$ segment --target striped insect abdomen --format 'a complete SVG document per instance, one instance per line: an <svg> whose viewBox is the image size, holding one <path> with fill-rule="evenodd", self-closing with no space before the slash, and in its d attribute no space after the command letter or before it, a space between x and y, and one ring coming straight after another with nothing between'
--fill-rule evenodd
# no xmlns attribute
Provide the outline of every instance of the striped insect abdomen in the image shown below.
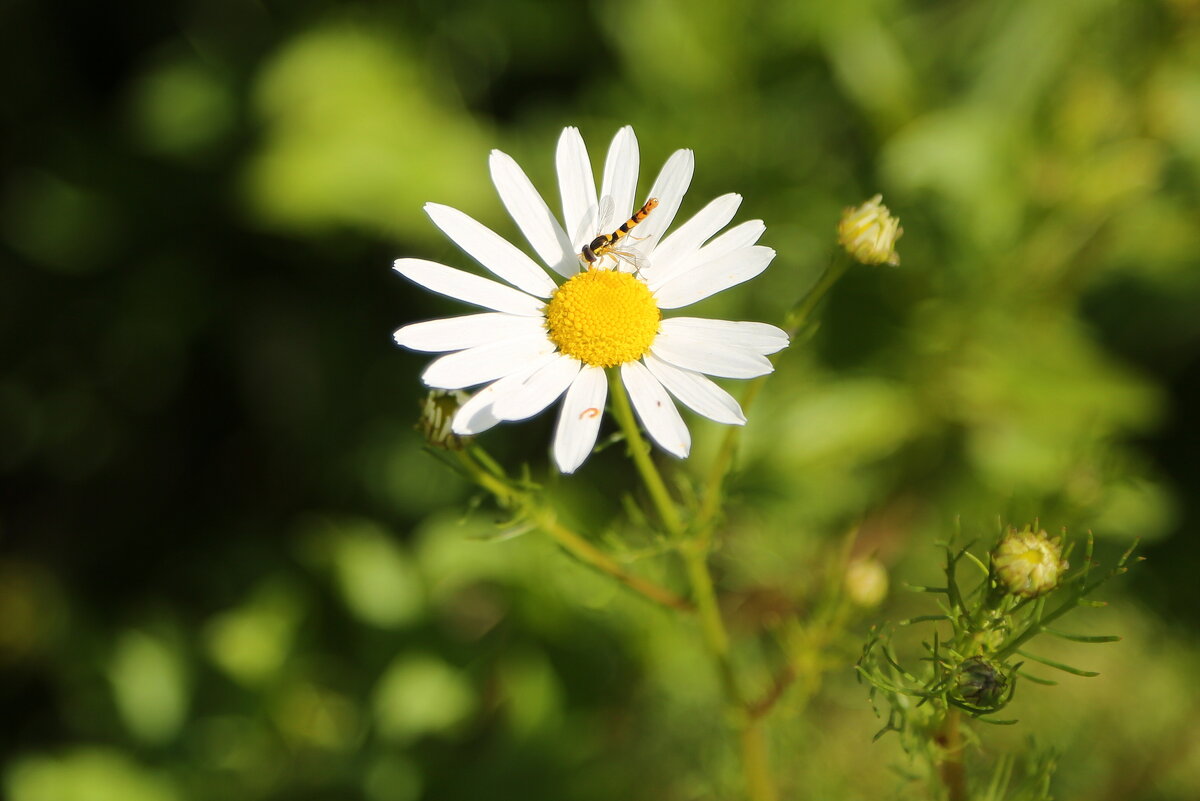
<svg viewBox="0 0 1200 801"><path fill-rule="evenodd" d="M643 221L658 204L657 198L650 198L631 218L624 223L609 237L608 246L612 247L622 238L626 236L634 227Z"/></svg>

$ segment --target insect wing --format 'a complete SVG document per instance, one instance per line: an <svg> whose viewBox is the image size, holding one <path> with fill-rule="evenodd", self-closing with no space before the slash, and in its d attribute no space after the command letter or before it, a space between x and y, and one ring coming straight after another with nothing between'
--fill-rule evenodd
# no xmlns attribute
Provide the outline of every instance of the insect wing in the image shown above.
<svg viewBox="0 0 1200 801"><path fill-rule="evenodd" d="M635 272L640 273L650 267L650 262L647 257L637 250L625 249L614 249L607 251L606 255L611 255L619 262L623 261L629 264L633 267Z"/></svg>
<svg viewBox="0 0 1200 801"><path fill-rule="evenodd" d="M600 200L594 228L595 235L601 235L609 232L614 225L615 215L615 209L614 202L611 196L606 195Z"/></svg>
<svg viewBox="0 0 1200 801"><path fill-rule="evenodd" d="M611 196L607 195L600 199L598 208L593 207L580 223L577 229L573 240L580 249L595 238L607 232L614 212L614 204Z"/></svg>

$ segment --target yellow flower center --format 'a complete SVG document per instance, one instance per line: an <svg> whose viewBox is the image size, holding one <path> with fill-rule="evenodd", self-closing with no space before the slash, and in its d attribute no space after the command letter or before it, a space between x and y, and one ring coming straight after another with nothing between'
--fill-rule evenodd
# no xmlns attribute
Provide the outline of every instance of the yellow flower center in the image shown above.
<svg viewBox="0 0 1200 801"><path fill-rule="evenodd" d="M563 353L592 366L611 367L638 359L647 351L658 333L661 314L648 288L631 274L614 270L590 269L574 276L556 290L546 308L546 324L550 338Z"/></svg>
<svg viewBox="0 0 1200 801"><path fill-rule="evenodd" d="M1019 559L1024 560L1034 567L1039 566L1048 562L1048 555L1041 550L1036 548L1032 548L1014 556L1014 559Z"/></svg>

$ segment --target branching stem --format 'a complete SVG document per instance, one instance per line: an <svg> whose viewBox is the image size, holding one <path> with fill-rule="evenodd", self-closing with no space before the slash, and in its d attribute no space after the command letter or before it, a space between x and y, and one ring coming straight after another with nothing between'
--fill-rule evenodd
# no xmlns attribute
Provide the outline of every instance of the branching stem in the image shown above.
<svg viewBox="0 0 1200 801"><path fill-rule="evenodd" d="M595 546L581 535L559 522L552 510L537 502L528 491L515 486L486 469L470 454L464 451L459 454L461 462L476 483L493 494L500 505L513 511L531 521L566 551L581 562L612 577L625 586L652 601L666 607L689 613L696 611L693 603L657 583L630 573L612 557Z"/></svg>

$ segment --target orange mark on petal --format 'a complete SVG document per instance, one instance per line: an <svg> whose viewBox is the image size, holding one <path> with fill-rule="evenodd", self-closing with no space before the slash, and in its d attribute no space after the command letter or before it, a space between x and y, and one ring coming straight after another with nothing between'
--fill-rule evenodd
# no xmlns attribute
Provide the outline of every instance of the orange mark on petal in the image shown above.
<svg viewBox="0 0 1200 801"><path fill-rule="evenodd" d="M579 419L591 419L597 417L601 413L599 409L595 407L589 407L579 414Z"/></svg>

